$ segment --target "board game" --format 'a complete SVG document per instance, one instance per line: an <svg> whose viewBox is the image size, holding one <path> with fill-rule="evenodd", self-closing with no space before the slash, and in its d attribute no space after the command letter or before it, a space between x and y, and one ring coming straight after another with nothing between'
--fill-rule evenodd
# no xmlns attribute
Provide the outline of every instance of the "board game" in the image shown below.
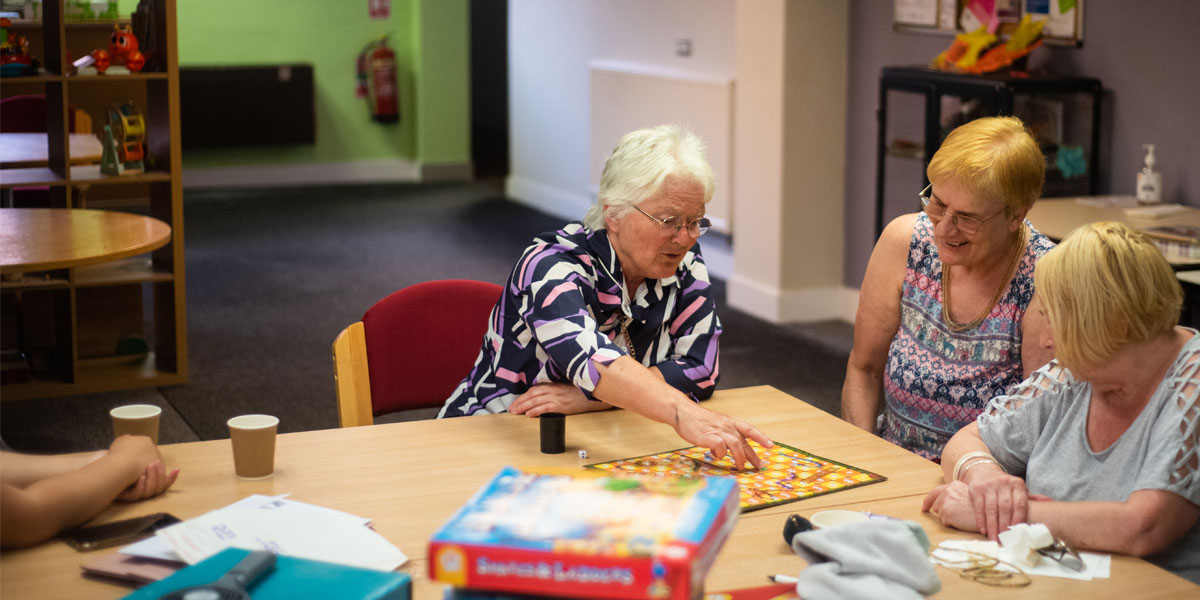
<svg viewBox="0 0 1200 600"><path fill-rule="evenodd" d="M429 578L466 590L539 594L543 596L672 600L691 600L699 597L705 576L739 515L737 485L733 479L718 477L651 477L595 471L525 471L506 466L430 539Z"/></svg>
<svg viewBox="0 0 1200 600"><path fill-rule="evenodd" d="M725 476L736 478L740 489L740 506L744 512L885 481L886 477L809 453L791 446L776 442L773 448L766 449L751 440L750 445L763 460L763 467L757 470L733 470L731 458L715 459L707 449L696 447L685 448L657 454L586 465L590 468L619 473L683 477Z"/></svg>

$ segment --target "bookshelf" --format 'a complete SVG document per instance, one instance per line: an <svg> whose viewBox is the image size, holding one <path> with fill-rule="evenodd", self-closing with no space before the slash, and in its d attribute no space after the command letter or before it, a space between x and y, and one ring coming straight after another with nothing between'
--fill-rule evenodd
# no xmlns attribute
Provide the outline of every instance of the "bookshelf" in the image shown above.
<svg viewBox="0 0 1200 600"><path fill-rule="evenodd" d="M63 0L48 0L42 4L42 20L15 22L12 30L29 38L31 53L41 61L38 74L3 78L0 96L44 95L46 100L46 138L48 163L45 167L0 169L0 186L5 193L4 211L28 207L83 208L134 212L159 219L172 227L169 242L153 252L89 266L30 273L0 281L0 342L6 356L0 395L5 401L179 384L187 381L186 311L175 0L154 0L150 9L150 29L158 33L159 66L140 73L76 74L71 62L97 48L106 48L114 23L129 24L131 20L66 21ZM145 173L112 176L101 173L98 165L72 165L68 133L71 112L77 109L90 113L95 134L102 135L106 107L133 100L145 118ZM146 40L138 40L148 56Z"/></svg>

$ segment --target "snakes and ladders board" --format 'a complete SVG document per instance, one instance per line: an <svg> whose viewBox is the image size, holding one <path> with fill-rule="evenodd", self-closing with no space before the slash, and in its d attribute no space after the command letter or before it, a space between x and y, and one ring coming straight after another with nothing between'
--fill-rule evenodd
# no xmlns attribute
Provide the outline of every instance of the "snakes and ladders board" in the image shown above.
<svg viewBox="0 0 1200 600"><path fill-rule="evenodd" d="M773 448L766 449L751 440L752 447L763 460L762 468L755 470L734 470L729 456L718 460L705 448L691 447L656 454L587 465L587 467L618 473L681 477L727 476L737 479L740 490L740 508L746 512L880 482L887 480L884 476L809 453L791 446L776 442Z"/></svg>

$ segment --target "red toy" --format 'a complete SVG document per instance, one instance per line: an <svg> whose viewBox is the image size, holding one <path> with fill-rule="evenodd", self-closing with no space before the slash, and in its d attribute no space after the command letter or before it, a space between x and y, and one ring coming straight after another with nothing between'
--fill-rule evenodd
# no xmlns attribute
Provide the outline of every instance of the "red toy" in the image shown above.
<svg viewBox="0 0 1200 600"><path fill-rule="evenodd" d="M111 63L111 58L108 52L102 49L92 51L91 56L94 62L94 65L98 73L104 74Z"/></svg>
<svg viewBox="0 0 1200 600"><path fill-rule="evenodd" d="M115 25L112 33L107 51L100 49L94 50L91 54L98 72L103 74L111 64L124 64L132 74L140 72L145 63L145 57L138 49L139 44L137 38L128 26L123 28L119 25Z"/></svg>

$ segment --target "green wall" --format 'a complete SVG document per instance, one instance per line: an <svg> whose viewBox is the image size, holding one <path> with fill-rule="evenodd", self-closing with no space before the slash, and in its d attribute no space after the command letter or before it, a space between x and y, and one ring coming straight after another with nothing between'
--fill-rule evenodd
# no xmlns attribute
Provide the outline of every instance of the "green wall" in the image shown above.
<svg viewBox="0 0 1200 600"><path fill-rule="evenodd" d="M370 20L367 0L177 0L178 53L180 66L258 65L288 63L310 63L314 66L317 121L316 145L222 150L189 150L183 155L184 167L296 163L332 163L379 159L405 159L425 163L470 163L469 36L468 0L393 0L388 20ZM364 45L386 33L397 56L401 118L399 123L385 124L370 120L366 100L355 97L356 59ZM122 10L130 12L137 0L122 1ZM235 110L237 97L229 98L231 110Z"/></svg>

